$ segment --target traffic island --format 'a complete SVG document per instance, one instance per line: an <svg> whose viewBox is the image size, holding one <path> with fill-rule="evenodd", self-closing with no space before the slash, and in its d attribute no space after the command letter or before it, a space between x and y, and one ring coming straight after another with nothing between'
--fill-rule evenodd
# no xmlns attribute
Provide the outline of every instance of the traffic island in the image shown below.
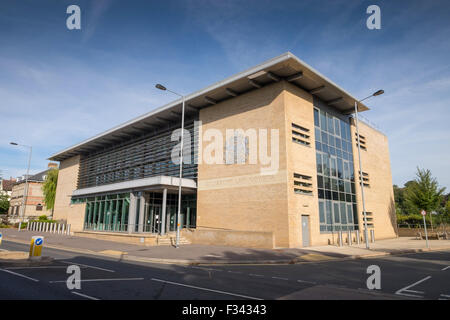
<svg viewBox="0 0 450 320"><path fill-rule="evenodd" d="M35 257L30 258L28 252L16 251L0 250L0 266L31 266L44 265L49 264L53 262L53 258L45 256Z"/></svg>

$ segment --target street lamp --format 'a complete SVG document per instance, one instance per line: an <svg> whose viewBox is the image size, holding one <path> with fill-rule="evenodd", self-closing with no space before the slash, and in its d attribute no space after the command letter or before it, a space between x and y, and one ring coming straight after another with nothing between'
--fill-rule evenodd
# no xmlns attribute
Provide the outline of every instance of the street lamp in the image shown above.
<svg viewBox="0 0 450 320"><path fill-rule="evenodd" d="M180 232L181 210L181 195L182 181L183 159L184 128L185 98L184 96L168 89L164 86L160 84L156 84L155 87L160 90L168 91L182 98L182 110L181 133L181 141L180 148L181 146L180 157L179 182L178 195L178 206L177 219L176 242L176 248L180 247L179 246Z"/></svg>
<svg viewBox="0 0 450 320"><path fill-rule="evenodd" d="M367 215L365 205L364 189L363 180L361 156L360 139L359 133L358 118L358 103L359 103L371 97L380 95L384 93L384 90L379 90L367 97L358 101L355 101L355 119L357 135L358 149L359 169L360 181L362 201L363 207L364 225L364 229L366 249L369 249L368 233L367 222Z"/></svg>
<svg viewBox="0 0 450 320"><path fill-rule="evenodd" d="M32 146L24 145L19 144L15 142L10 142L10 144L16 146L20 146L24 147L29 148L29 155L28 162L27 171L25 179L24 199L22 210L21 209L22 213L20 214L19 212L19 225L18 229L20 232L21 227L20 216L21 214L23 218L25 217L26 207L28 195L28 180L30 165L32 153Z"/></svg>

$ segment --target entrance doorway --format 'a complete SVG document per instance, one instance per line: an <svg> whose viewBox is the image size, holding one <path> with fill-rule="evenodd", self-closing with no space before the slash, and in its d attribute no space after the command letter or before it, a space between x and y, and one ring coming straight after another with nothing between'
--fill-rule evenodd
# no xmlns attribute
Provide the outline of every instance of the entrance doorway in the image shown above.
<svg viewBox="0 0 450 320"><path fill-rule="evenodd" d="M301 216L302 220L302 243L303 247L307 247L310 246L310 242L309 225L309 216L307 215L303 215Z"/></svg>
<svg viewBox="0 0 450 320"><path fill-rule="evenodd" d="M157 204L148 205L147 203L146 208L146 210L144 218L144 221L143 232L155 233L159 233L161 228L161 215L162 211L161 209L161 205Z"/></svg>

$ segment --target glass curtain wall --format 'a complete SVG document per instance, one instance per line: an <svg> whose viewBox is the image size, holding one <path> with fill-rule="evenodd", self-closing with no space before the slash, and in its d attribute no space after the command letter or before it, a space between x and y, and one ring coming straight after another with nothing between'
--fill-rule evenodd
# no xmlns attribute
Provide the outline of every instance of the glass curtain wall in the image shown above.
<svg viewBox="0 0 450 320"><path fill-rule="evenodd" d="M315 108L314 111L316 155L319 207L320 231L323 233L336 231L355 230L358 228L356 199L355 190L355 178L350 126L348 120L344 121L324 111Z"/></svg>
<svg viewBox="0 0 450 320"><path fill-rule="evenodd" d="M72 203L77 203L86 202L84 226L84 230L104 231L115 232L124 232L128 231L128 220L130 204L130 193L125 193L84 198L72 199ZM139 215L144 214L144 219L143 232L152 233L160 233L162 220L162 193L152 192L146 195L147 200L144 206L144 212L136 211L136 222L132 227L134 232L138 232L138 227ZM196 228L196 194L193 195L182 195L181 224L182 228ZM178 194L167 194L166 211L166 224L165 228L166 232L176 231L176 224L178 205ZM136 209L140 208L140 199L137 200Z"/></svg>
<svg viewBox="0 0 450 320"><path fill-rule="evenodd" d="M127 231L130 200L129 192L124 194L117 194L85 198L86 205L85 216L84 229L89 230L102 231L123 232Z"/></svg>
<svg viewBox="0 0 450 320"><path fill-rule="evenodd" d="M158 233L161 231L162 215L162 193L148 193L148 201L146 202L145 209L144 225L143 232ZM196 195L182 195L181 224L182 228L195 228L196 224ZM167 232L176 231L176 223L178 207L178 194L167 194L166 211L166 224L165 229Z"/></svg>

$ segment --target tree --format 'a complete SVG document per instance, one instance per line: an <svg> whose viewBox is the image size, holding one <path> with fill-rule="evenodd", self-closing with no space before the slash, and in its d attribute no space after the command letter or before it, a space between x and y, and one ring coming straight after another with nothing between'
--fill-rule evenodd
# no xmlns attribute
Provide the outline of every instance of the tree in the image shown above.
<svg viewBox="0 0 450 320"><path fill-rule="evenodd" d="M406 193L407 193L409 188L410 188L416 184L416 181L412 180L410 180L404 184L404 187L398 187L397 185L393 185L394 197L395 201L396 213L399 215L407 215L415 213L417 211L415 207L410 205L406 200Z"/></svg>
<svg viewBox="0 0 450 320"><path fill-rule="evenodd" d="M53 210L54 206L56 190L59 169L50 169L52 170L48 171L47 175L42 187L44 195L44 199L47 209Z"/></svg>
<svg viewBox="0 0 450 320"><path fill-rule="evenodd" d="M410 183L406 189L405 196L406 204L412 207L415 211L414 214L420 212L420 210L424 210L430 212L437 210L439 208L445 188L446 187L440 188L436 179L432 175L430 170L428 170L417 168L416 179L413 181L416 183Z"/></svg>
<svg viewBox="0 0 450 320"><path fill-rule="evenodd" d="M0 192L0 214L6 214L8 212L10 205L10 203L7 195Z"/></svg>

